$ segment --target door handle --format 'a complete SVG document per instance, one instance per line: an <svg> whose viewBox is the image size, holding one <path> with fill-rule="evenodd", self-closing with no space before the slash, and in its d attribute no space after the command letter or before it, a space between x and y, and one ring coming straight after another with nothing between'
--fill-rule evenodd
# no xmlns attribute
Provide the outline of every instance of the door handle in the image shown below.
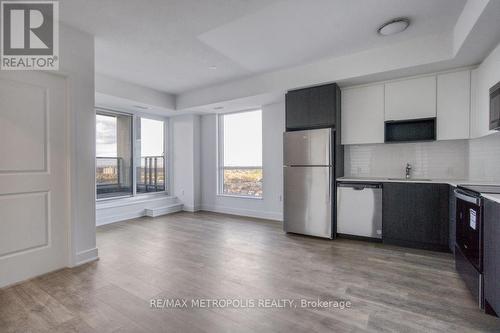
<svg viewBox="0 0 500 333"><path fill-rule="evenodd" d="M332 204L332 181L335 181L331 178L333 178L333 171L331 167L329 169L329 173L328 190L328 203Z"/></svg>
<svg viewBox="0 0 500 333"><path fill-rule="evenodd" d="M332 183L331 176L331 171L330 174L328 188L328 203L331 203L332 201L332 186L331 181Z"/></svg>

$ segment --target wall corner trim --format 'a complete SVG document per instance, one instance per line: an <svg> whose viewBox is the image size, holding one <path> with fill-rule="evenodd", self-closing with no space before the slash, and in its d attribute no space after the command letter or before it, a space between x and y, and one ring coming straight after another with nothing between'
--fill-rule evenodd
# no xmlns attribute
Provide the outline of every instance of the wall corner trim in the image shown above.
<svg viewBox="0 0 500 333"><path fill-rule="evenodd" d="M92 261L99 260L98 252L98 248L96 247L94 248L78 252L76 256L75 261L70 267L75 267L88 263Z"/></svg>

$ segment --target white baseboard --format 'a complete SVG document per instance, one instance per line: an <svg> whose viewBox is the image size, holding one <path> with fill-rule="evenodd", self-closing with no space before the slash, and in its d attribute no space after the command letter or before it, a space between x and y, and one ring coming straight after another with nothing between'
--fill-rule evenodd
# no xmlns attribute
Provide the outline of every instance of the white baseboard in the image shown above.
<svg viewBox="0 0 500 333"><path fill-rule="evenodd" d="M184 205L183 207L183 211L190 212L196 212L201 210L203 209L199 206L188 206Z"/></svg>
<svg viewBox="0 0 500 333"><path fill-rule="evenodd" d="M99 259L98 254L98 248L93 248L91 249L85 250L77 253L75 260L75 263L70 267L74 267L82 265L89 262L94 261Z"/></svg>
<svg viewBox="0 0 500 333"><path fill-rule="evenodd" d="M234 215L243 216L256 218L272 220L279 221L283 221L283 214L278 212L269 212L253 210L245 209L234 208L230 207L220 206L202 205L201 210Z"/></svg>

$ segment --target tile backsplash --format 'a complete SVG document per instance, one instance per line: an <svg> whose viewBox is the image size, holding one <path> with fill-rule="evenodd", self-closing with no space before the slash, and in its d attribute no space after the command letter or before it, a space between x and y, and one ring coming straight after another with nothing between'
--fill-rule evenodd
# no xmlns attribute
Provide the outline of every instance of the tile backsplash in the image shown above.
<svg viewBox="0 0 500 333"><path fill-rule="evenodd" d="M469 173L470 179L477 180L500 182L500 132L485 137L469 140L469 147L470 156L469 163Z"/></svg>
<svg viewBox="0 0 500 333"><path fill-rule="evenodd" d="M408 162L412 165L412 178L419 178L446 179L464 179L468 178L469 168L469 142L466 140L455 140L451 141L444 141L413 143L389 144L357 145L353 145L345 146L345 177L404 177L405 173L405 167ZM500 145L497 145L497 151L500 151Z"/></svg>

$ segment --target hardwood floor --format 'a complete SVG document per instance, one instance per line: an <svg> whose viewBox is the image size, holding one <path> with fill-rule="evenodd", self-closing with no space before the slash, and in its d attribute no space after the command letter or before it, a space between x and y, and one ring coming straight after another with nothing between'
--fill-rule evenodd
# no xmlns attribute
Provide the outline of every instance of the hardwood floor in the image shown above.
<svg viewBox="0 0 500 333"><path fill-rule="evenodd" d="M97 237L101 260L73 269L64 269L0 291L0 332L282 332L500 332L500 320L481 313L455 271L451 254L429 252L350 240L330 241L282 233L281 223L203 212L199 213L179 213L154 219L146 218L99 227ZM273 299L351 301L350 308L220 308L173 308L154 309L149 306L151 298L180 299L234 299L245 301L263 299Z"/></svg>

